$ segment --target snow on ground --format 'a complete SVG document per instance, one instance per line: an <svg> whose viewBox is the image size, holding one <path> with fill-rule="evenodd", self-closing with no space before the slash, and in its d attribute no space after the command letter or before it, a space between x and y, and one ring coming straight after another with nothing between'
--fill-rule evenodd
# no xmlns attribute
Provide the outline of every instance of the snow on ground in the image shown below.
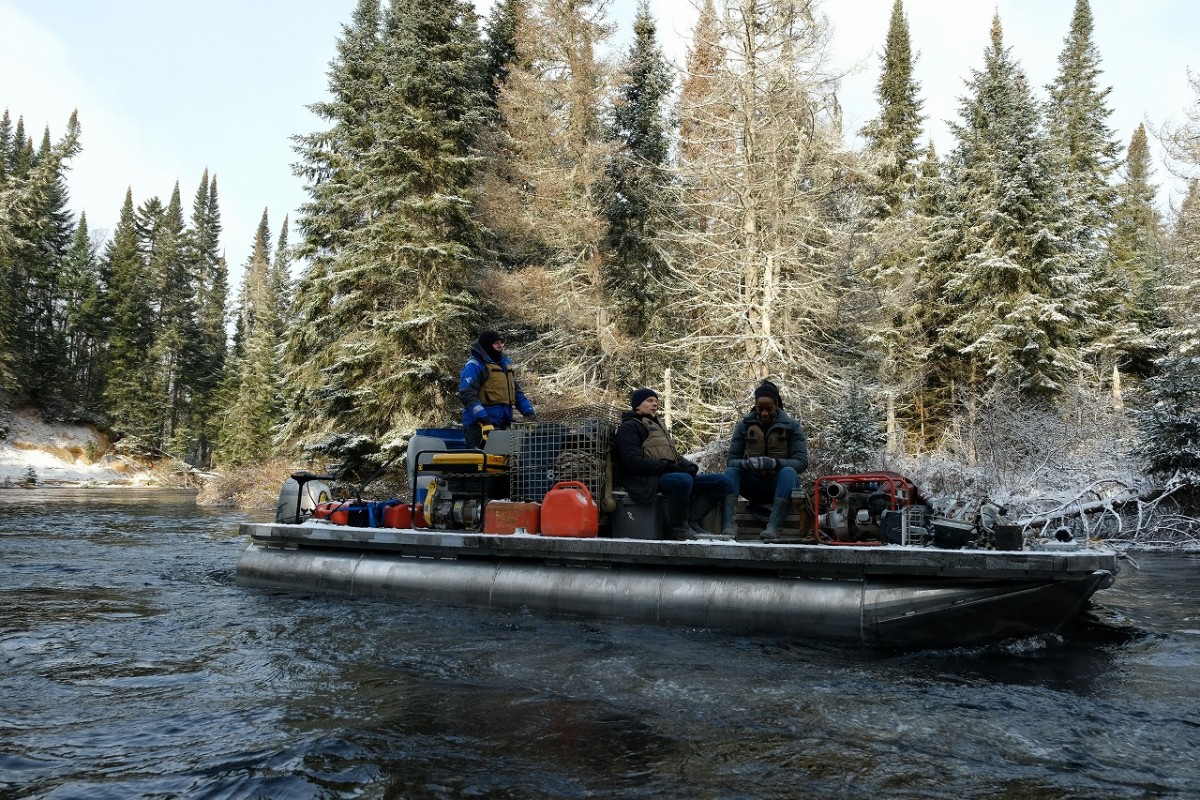
<svg viewBox="0 0 1200 800"><path fill-rule="evenodd" d="M22 484L29 478L31 467L38 485L90 486L98 485L149 486L158 482L145 467L113 453L106 437L88 426L44 422L33 413L19 410L11 412L9 433L6 438L0 439L0 487Z"/></svg>

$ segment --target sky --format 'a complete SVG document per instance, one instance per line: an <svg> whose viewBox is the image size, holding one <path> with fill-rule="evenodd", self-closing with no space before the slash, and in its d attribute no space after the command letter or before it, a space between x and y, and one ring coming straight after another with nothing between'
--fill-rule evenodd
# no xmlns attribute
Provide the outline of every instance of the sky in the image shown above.
<svg viewBox="0 0 1200 800"><path fill-rule="evenodd" d="M112 232L128 187L136 205L156 195L166 202L177 181L188 212L205 168L217 178L225 252L236 279L249 256L255 229L266 208L273 236L306 198L303 182L292 174L292 138L326 127L306 106L327 98L327 70L343 25L351 20L353 0L0 0L0 108L23 120L37 143L48 125L53 140L61 137L72 110L79 109L83 151L72 160L68 183L74 212L86 211L90 229ZM1055 76L1076 0L904 0L929 134L942 155L954 145L944 121L955 119L966 79L981 66L994 12L1000 15L1006 42L1040 95ZM1188 69L1200 70L1200 4L1192 0L1091 0L1104 86L1111 87L1109 122L1123 151L1139 122L1153 132L1165 124L1179 124L1197 101L1187 81ZM874 95L892 0L823 0L821 7L834 26L830 62L844 76L840 98L848 135L878 113ZM695 14L691 0L649 0L666 56L682 64ZM608 17L618 25L611 52L619 57L628 46L636 0L611 0ZM1156 176L1164 209L1180 188L1161 163ZM475 0L484 14L492 0Z"/></svg>

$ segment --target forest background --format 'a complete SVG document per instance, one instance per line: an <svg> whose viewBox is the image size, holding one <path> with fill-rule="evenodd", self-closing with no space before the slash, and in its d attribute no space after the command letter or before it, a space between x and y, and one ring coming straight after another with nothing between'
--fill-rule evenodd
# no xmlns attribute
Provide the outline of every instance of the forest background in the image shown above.
<svg viewBox="0 0 1200 800"><path fill-rule="evenodd" d="M353 434L384 458L403 446L414 430L456 417L455 383L467 343L486 325L504 328L528 391L542 409L623 400L634 385L654 385L666 394L676 434L691 448L718 443L763 377L775 379L809 430L821 472L887 465L925 471L994 498L1059 503L1193 496L1200 459L1196 351L1197 185L1165 217L1156 202L1152 135L1184 178L1199 162L1196 107L1178 126L1114 132L1090 5L1077 0L1051 85L1031 87L996 15L978 66L967 75L947 153L930 144L904 5L893 5L876 82L878 115L848 132L838 100L839 75L829 67L830 31L817 3L800 0L702 1L681 69L667 63L649 7L639 6L631 44L613 60L603 57L613 27L595 0L501 0L481 23L470 3L362 0L343 27L329 71L329 97L312 107L325 127L296 137L297 169L309 188L290 243L287 220L274 236L265 211L236 291L229 291L216 180L205 173L186 207L178 185L168 200L126 198L113 234L100 242L68 208L67 167L82 143L75 118L56 141L47 130L39 142L8 112L0 124L0 281L0 406L38 406L49 416L98 422L118 438L118 448L234 467Z"/></svg>

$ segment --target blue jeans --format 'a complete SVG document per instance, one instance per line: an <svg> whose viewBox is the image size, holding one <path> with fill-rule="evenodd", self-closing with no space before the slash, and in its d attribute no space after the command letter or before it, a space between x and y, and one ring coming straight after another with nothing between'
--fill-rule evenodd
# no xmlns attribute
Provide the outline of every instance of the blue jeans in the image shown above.
<svg viewBox="0 0 1200 800"><path fill-rule="evenodd" d="M680 506L687 505L694 498L703 497L710 502L702 504L708 506L703 513L715 507L725 495L734 493L727 475L716 473L699 473L695 477L683 472L674 472L659 476L658 491L667 497L669 502Z"/></svg>
<svg viewBox="0 0 1200 800"><path fill-rule="evenodd" d="M784 467L770 478L761 477L747 470L731 466L725 473L732 486L731 493L745 497L749 502L760 505L770 505L774 499L790 498L798 483L798 475L793 467Z"/></svg>

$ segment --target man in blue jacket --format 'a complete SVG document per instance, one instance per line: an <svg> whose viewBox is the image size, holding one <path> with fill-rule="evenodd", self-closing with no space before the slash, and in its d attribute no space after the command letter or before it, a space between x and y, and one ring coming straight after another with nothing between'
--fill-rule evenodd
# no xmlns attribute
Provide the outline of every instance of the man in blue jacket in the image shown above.
<svg viewBox="0 0 1200 800"><path fill-rule="evenodd" d="M463 406L462 420L467 448L481 449L491 430L509 428L513 420L513 408L519 410L525 420L534 420L535 410L522 391L515 377L511 359L503 353L504 341L500 333L490 329L482 332L471 346L471 353L460 374L459 396Z"/></svg>
<svg viewBox="0 0 1200 800"><path fill-rule="evenodd" d="M773 541L780 537L783 521L790 507L792 493L798 482L798 476L807 469L809 459L806 438L800 424L784 411L778 389L772 382L764 380L754 391L755 407L736 424L728 453L726 474L732 483L732 493L726 499L726 519L732 519L731 506L735 506L739 493L754 505L772 503L769 520L761 535L762 540ZM724 532L737 534L735 529Z"/></svg>

